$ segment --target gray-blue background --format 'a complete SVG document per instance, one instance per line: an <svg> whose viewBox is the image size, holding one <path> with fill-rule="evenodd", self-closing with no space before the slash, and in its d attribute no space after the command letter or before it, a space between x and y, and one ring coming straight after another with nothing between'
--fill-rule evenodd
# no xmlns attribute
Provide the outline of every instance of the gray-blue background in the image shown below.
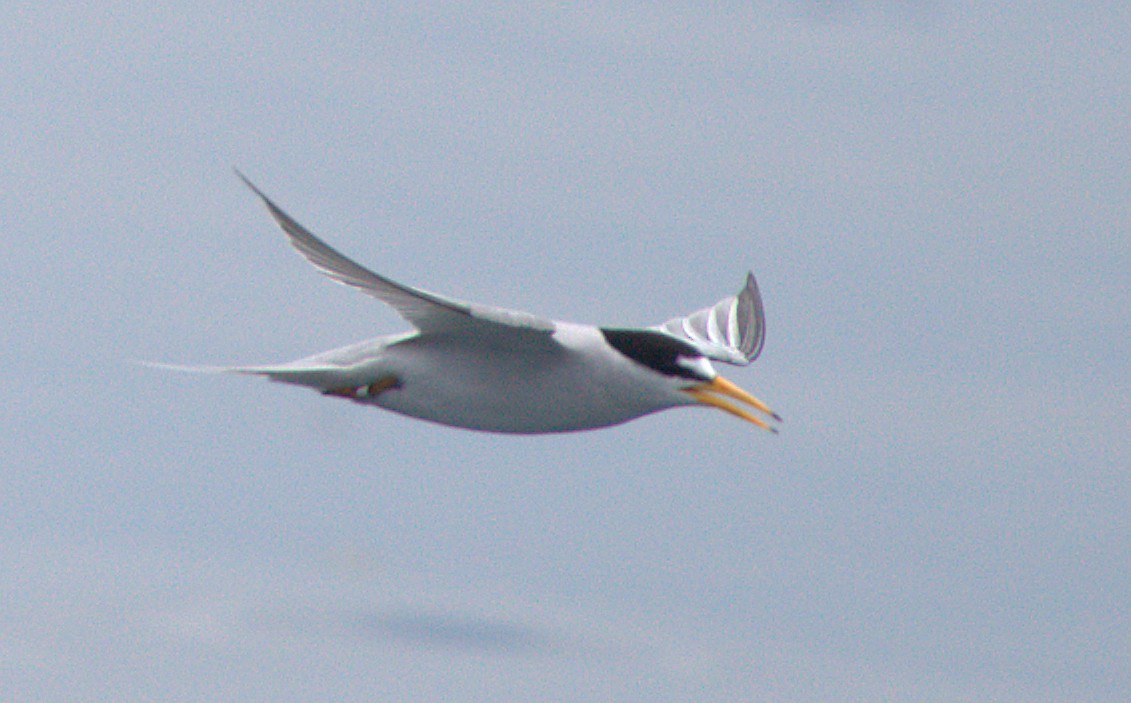
<svg viewBox="0 0 1131 703"><path fill-rule="evenodd" d="M360 3L284 10L238 3L6 3L0 14L0 293L0 696L7 700L447 700L1113 701L1131 699L1131 381L1131 14L1126 3L891 2L631 4ZM383 274L456 296L583 322L651 324L716 301L757 272L770 318L766 352L752 368L727 372L787 417L779 438L718 412L674 411L601 432L525 439L454 431L251 379L180 375L134 365L131 360L208 363L276 362L406 327L389 309L317 276L287 245L229 168L237 165L312 230Z"/></svg>

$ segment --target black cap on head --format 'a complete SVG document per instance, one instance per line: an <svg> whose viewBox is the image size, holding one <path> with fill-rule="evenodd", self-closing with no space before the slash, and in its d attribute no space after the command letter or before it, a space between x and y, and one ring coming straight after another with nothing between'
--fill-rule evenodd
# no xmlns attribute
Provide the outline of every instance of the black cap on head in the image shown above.
<svg viewBox="0 0 1131 703"><path fill-rule="evenodd" d="M702 381L711 380L692 366L680 363L681 359L699 359L704 355L690 344L667 334L650 330L601 328L601 332L609 345L631 360L664 375L683 378L694 381Z"/></svg>

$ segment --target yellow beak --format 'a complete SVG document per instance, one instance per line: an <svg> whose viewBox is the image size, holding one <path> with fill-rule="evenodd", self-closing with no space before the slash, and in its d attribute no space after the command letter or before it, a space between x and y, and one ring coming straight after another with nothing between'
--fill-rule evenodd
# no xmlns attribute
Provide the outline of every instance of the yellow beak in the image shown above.
<svg viewBox="0 0 1131 703"><path fill-rule="evenodd" d="M743 402L765 414L777 421L781 422L781 417L760 400L728 380L721 376L717 376L711 381L694 386L683 391L695 399L699 403L720 409L776 434L778 430L748 410L733 403L720 396L725 396Z"/></svg>

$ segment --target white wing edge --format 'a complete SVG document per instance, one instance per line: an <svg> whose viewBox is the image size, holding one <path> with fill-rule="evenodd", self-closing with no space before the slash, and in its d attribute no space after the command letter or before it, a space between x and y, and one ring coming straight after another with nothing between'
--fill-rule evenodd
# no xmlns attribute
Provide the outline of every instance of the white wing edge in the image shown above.
<svg viewBox="0 0 1131 703"><path fill-rule="evenodd" d="M737 365L747 365L758 357L764 344L766 326L763 304L754 274L750 272L742 289L738 294L725 298L712 306L698 310L684 317L674 318L654 328L690 343L706 356L716 360Z"/></svg>

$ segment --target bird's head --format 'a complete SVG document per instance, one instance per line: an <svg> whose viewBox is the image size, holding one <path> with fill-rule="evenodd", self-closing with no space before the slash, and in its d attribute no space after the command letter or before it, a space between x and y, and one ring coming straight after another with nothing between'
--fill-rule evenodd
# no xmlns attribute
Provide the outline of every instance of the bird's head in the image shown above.
<svg viewBox="0 0 1131 703"><path fill-rule="evenodd" d="M608 344L625 357L661 377L662 382L676 391L684 402L705 405L720 409L776 434L776 429L746 408L733 402L737 400L780 422L780 417L761 401L719 374L706 356L688 342L658 331L651 330L602 328L601 332Z"/></svg>

